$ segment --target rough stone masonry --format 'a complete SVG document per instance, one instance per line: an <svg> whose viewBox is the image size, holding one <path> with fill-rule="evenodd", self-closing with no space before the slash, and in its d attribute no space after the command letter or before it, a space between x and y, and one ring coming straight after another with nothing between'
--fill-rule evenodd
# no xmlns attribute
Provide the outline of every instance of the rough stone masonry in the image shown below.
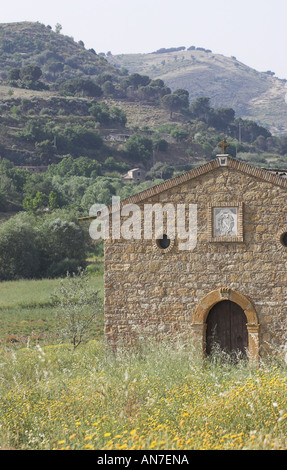
<svg viewBox="0 0 287 470"><path fill-rule="evenodd" d="M287 315L287 248L285 244L287 228L287 179L224 155L220 155L215 159L204 165L122 201L121 205L136 204L143 210L145 204L193 204L197 206L197 243L193 250L178 250L179 240L177 235L167 247L162 247L157 233L152 240L138 239L131 240L106 238L105 243L105 273L104 277L105 293L105 333L108 340L113 344L119 341L130 341L142 334L150 334L161 337L195 337L205 353L206 343L206 330L210 311L218 302L231 301L242 307L248 334L248 350L251 358L258 359L260 352L270 339L270 327L279 312Z"/></svg>

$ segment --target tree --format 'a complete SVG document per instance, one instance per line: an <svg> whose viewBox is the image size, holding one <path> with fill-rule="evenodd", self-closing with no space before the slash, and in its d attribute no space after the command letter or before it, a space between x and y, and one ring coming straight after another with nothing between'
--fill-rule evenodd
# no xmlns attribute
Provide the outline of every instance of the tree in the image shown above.
<svg viewBox="0 0 287 470"><path fill-rule="evenodd" d="M272 137L272 134L268 130L261 126L260 126L255 122L251 120L244 120L241 118L239 118L235 120L235 124L238 126L240 123L241 129L242 137L245 142L251 143L255 141L258 136L262 136L266 138Z"/></svg>
<svg viewBox="0 0 287 470"><path fill-rule="evenodd" d="M24 128L21 132L20 130L18 135L28 141L35 141L39 142L44 141L47 137L47 135L44 129L39 122L39 120L35 119L29 119L26 123Z"/></svg>
<svg viewBox="0 0 287 470"><path fill-rule="evenodd" d="M95 131L91 129L88 129L83 126L75 125L76 126L67 127L62 131L58 131L56 135L57 141L57 149L61 152L69 152L75 154L77 154L85 149L90 149L97 150L102 147L103 141L101 136L98 131Z"/></svg>
<svg viewBox="0 0 287 470"><path fill-rule="evenodd" d="M38 276L40 263L38 247L36 241L36 232L35 225L30 217L27 217L26 214L21 214L11 218L6 222L0 226L0 281L13 280L21 278L32 278Z"/></svg>
<svg viewBox="0 0 287 470"><path fill-rule="evenodd" d="M46 139L46 140L40 142L36 142L35 144L35 148L37 153L42 161L49 163L52 159L55 154L56 150L54 145L53 144L50 140Z"/></svg>
<svg viewBox="0 0 287 470"><path fill-rule="evenodd" d="M108 179L98 178L95 183L91 185L86 189L85 193L82 198L81 202L81 206L84 210L88 211L92 205L97 204L103 204L107 206L111 204L112 200L112 196L115 195L116 191L114 187Z"/></svg>
<svg viewBox="0 0 287 470"><path fill-rule="evenodd" d="M151 179L153 180L157 178L164 179L164 180L168 179L172 177L174 172L174 167L162 162L157 162L146 175L147 179Z"/></svg>
<svg viewBox="0 0 287 470"><path fill-rule="evenodd" d="M64 64L61 62L55 61L57 62L51 62L47 64L47 67L48 71L52 73L55 80L57 74L63 71L64 69Z"/></svg>
<svg viewBox="0 0 287 470"><path fill-rule="evenodd" d="M29 278L52 277L66 275L67 271L74 272L80 267L85 267L86 263L86 252L88 240L83 229L77 220L70 216L67 216L60 218L48 213L44 216L25 213L20 213L7 221L0 226L0 280L10 280L22 278ZM43 195L41 194L36 197L40 200Z"/></svg>
<svg viewBox="0 0 287 470"><path fill-rule="evenodd" d="M125 112L121 109L120 108L112 105L109 111L110 117L110 123L116 124L120 124L121 126L125 126L127 121L127 117Z"/></svg>
<svg viewBox="0 0 287 470"><path fill-rule="evenodd" d="M48 85L46 85L42 82L38 81L42 75L42 71L40 67L31 65L26 66L21 68L14 68L9 71L8 75L8 79L11 80L11 84L18 87L19 86L23 88L34 89L38 89L40 90L45 89L49 89Z"/></svg>
<svg viewBox="0 0 287 470"><path fill-rule="evenodd" d="M24 179L18 178L19 172L13 168L13 163L6 159L3 159L0 164L0 182L1 202L1 206L3 211L15 210L20 209L21 197L21 193L22 193L26 175L22 178Z"/></svg>
<svg viewBox="0 0 287 470"><path fill-rule="evenodd" d="M122 162L118 162L113 158L115 157L109 157L105 160L104 165L105 169L109 170L110 171L116 171L122 173L125 171L126 171L130 168L129 167L126 163Z"/></svg>
<svg viewBox="0 0 287 470"><path fill-rule="evenodd" d="M32 213L36 213L38 210L48 206L48 196L42 192L38 191L34 197L31 194L26 197L23 201L23 208L28 212Z"/></svg>
<svg viewBox="0 0 287 470"><path fill-rule="evenodd" d="M182 101L181 99L178 95L174 94L166 94L161 100L162 105L170 112L170 119L172 119L173 115L174 112L179 111L182 107Z"/></svg>
<svg viewBox="0 0 287 470"><path fill-rule="evenodd" d="M62 25L60 23L56 23L55 27L55 31L57 34L61 34L60 33L62 29Z"/></svg>
<svg viewBox="0 0 287 470"><path fill-rule="evenodd" d="M157 136L153 138L153 141L154 149L158 151L165 152L168 150L168 142L164 139L159 136Z"/></svg>
<svg viewBox="0 0 287 470"><path fill-rule="evenodd" d="M136 161L141 161L145 163L149 161L152 155L153 148L153 144L152 140L142 135L138 134L133 134L127 141L125 145L125 149L127 153L130 158Z"/></svg>
<svg viewBox="0 0 287 470"><path fill-rule="evenodd" d="M203 120L208 123L209 114L211 109L210 104L210 98L206 97L198 97L190 106L190 111L193 117L197 118L198 119Z"/></svg>
<svg viewBox="0 0 287 470"><path fill-rule="evenodd" d="M146 85L148 86L143 86L139 87L138 94L137 92L139 98L144 101L149 101L154 102L160 99L164 96L171 93L171 90L167 87L162 87L154 85Z"/></svg>
<svg viewBox="0 0 287 470"><path fill-rule="evenodd" d="M287 154L287 136L280 136L279 141L279 148L281 153L286 154ZM270 148L274 148L274 138L273 140L270 136L267 140L268 144Z"/></svg>
<svg viewBox="0 0 287 470"><path fill-rule="evenodd" d="M56 191L51 191L49 194L49 198L48 203L49 209L53 210L59 207L60 206L59 199L58 195Z"/></svg>
<svg viewBox="0 0 287 470"><path fill-rule="evenodd" d="M102 85L102 89L105 96L113 96L115 93L115 87L112 81L107 81Z"/></svg>
<svg viewBox="0 0 287 470"><path fill-rule="evenodd" d="M180 142L188 137L189 133L186 129L179 127L177 127L173 129L170 134L172 138L176 139L177 142Z"/></svg>
<svg viewBox="0 0 287 470"><path fill-rule="evenodd" d="M59 330L65 339L71 341L74 350L82 343L87 333L92 326L96 318L102 313L103 307L103 303L99 291L95 291L94 286L89 284L91 283L86 271L80 270L72 275L67 274L66 278L60 281L60 285L52 297L52 301L56 308L56 314L59 326Z"/></svg>
<svg viewBox="0 0 287 470"><path fill-rule="evenodd" d="M118 107L114 106L109 107L106 103L94 101L90 107L89 112L99 123L104 124L113 124L125 126L127 119L126 115L124 111Z"/></svg>
<svg viewBox="0 0 287 470"><path fill-rule="evenodd" d="M93 177L101 175L101 171L102 165L97 161L87 157L82 156L74 159L70 156L62 159L58 164L54 164L50 165L46 173L47 176L61 176L65 177L78 176L84 176L88 178L93 175Z"/></svg>
<svg viewBox="0 0 287 470"><path fill-rule="evenodd" d="M139 73L132 73L128 78L129 81L132 86L135 90L138 89L139 86L146 86L150 83L151 79L147 76L138 74Z"/></svg>
<svg viewBox="0 0 287 470"><path fill-rule="evenodd" d="M30 80L33 84L34 83L38 80L39 80L42 75L42 71L40 67L31 65L29 65L20 69L19 77L21 81L25 82L29 82Z"/></svg>
<svg viewBox="0 0 287 470"><path fill-rule="evenodd" d="M235 113L234 109L230 108L227 108L222 107L215 109L211 109L209 113L209 119L208 121L209 125L214 127L219 130L226 131L229 125L234 122L235 117Z"/></svg>
<svg viewBox="0 0 287 470"><path fill-rule="evenodd" d="M14 80L12 81L16 80L16 81L20 79L20 68L12 68L8 73L8 80Z"/></svg>
<svg viewBox="0 0 287 470"><path fill-rule="evenodd" d="M91 97L98 97L102 96L103 92L100 86L93 82L92 80L79 78L75 78L66 81L60 85L60 91L63 93L68 93L74 95L79 95Z"/></svg>
<svg viewBox="0 0 287 470"><path fill-rule="evenodd" d="M86 249L85 234L77 221L73 220L68 220L53 216L52 220L41 219L39 223L37 242L39 246L40 256L40 274L46 277L56 277L64 275L68 272L74 272L79 267L85 267L86 263Z"/></svg>
<svg viewBox="0 0 287 470"><path fill-rule="evenodd" d="M181 99L183 109L184 108L188 108L189 106L189 92L187 90L183 89L176 89L173 94L177 96Z"/></svg>

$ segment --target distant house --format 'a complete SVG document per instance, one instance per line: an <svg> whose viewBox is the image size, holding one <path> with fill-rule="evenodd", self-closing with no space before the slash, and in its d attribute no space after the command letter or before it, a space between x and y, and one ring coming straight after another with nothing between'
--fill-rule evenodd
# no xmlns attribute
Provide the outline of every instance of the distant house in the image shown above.
<svg viewBox="0 0 287 470"><path fill-rule="evenodd" d="M139 168L129 170L123 177L123 180L126 181L145 181L146 173L145 171Z"/></svg>

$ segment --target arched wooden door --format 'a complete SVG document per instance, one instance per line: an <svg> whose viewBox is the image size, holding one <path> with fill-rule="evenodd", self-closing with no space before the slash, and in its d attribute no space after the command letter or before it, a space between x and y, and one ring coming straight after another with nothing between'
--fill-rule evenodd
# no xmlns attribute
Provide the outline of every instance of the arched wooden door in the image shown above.
<svg viewBox="0 0 287 470"><path fill-rule="evenodd" d="M207 354L210 354L216 344L223 350L228 353L240 353L241 356L246 357L248 349L248 341L247 318L242 308L234 302L227 300L216 303L210 311L207 318L206 343L206 350Z"/></svg>

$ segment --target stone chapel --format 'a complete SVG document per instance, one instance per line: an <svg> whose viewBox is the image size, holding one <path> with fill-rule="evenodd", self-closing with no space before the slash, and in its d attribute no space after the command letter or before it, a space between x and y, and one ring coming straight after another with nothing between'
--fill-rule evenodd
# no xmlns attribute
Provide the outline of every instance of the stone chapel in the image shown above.
<svg viewBox="0 0 287 470"><path fill-rule="evenodd" d="M222 154L206 164L121 201L121 207L136 203L142 210L145 205L164 204L183 205L196 207L196 241L191 249L179 250L180 240L177 232L171 237L167 228L150 239L128 239L107 237L104 250L105 332L107 339L112 342L133 340L138 334L150 334L160 337L194 337L206 355L210 353L214 340L226 351L238 350L252 359L258 360L262 346L270 340L270 325L279 312L287 313L287 179L271 172L232 158L228 155Z"/></svg>

